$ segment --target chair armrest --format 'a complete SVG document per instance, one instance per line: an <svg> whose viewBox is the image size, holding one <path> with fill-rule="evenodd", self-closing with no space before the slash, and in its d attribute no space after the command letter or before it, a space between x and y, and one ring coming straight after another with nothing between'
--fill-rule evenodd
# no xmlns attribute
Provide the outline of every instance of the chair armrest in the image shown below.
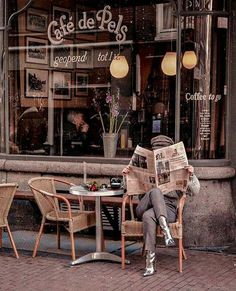
<svg viewBox="0 0 236 291"><path fill-rule="evenodd" d="M71 186L75 186L75 184L73 183L71 183L67 181L55 178L53 178L55 182L57 182Z"/></svg>
<svg viewBox="0 0 236 291"><path fill-rule="evenodd" d="M125 194L127 195L124 195L122 202L122 221L123 223L126 219L125 216L126 204L128 201L128 199L130 199L129 195Z"/></svg>
<svg viewBox="0 0 236 291"><path fill-rule="evenodd" d="M44 196L48 196L52 198L55 198L64 202L65 203L66 203L68 210L69 219L72 219L71 204L70 206L69 200L62 196L57 194L52 193L39 189L36 188L31 185L30 184L30 188L31 188L36 191L44 195ZM53 205L52 201L51 201L48 199L51 203L55 210L55 205Z"/></svg>

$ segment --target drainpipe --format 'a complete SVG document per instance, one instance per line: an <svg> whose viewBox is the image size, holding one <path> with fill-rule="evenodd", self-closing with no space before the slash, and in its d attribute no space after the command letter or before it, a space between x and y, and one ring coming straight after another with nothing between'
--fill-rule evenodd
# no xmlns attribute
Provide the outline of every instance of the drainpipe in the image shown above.
<svg viewBox="0 0 236 291"><path fill-rule="evenodd" d="M7 20L7 1L1 0L1 7L5 7L0 12L0 25L1 23L0 32L0 40L2 40L3 45L0 49L1 54L0 56L1 72L2 70L0 89L1 98L0 103L2 106L1 111L1 142L0 147L1 145L1 151L5 150L6 153L9 154L9 97L8 76L9 66L8 37L8 33L11 28L11 23L14 18L25 11L31 4L34 0L29 0L22 8L15 12L10 15ZM5 108L5 115L3 114ZM5 136L5 141L4 139Z"/></svg>

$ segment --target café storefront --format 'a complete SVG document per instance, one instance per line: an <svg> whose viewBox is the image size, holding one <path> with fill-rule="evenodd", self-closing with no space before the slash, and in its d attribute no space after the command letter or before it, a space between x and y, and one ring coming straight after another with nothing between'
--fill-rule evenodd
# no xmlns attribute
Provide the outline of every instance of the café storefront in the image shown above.
<svg viewBox="0 0 236 291"><path fill-rule="evenodd" d="M88 161L88 174L93 178L105 180L112 176L121 175L122 167L127 164L137 144L149 148L151 138L159 134L164 134L184 143L190 163L194 165L202 186L200 197L190 197L185 213L185 219L192 222L186 225L186 244L191 245L222 245L233 241L235 233L233 194L230 182L234 176L234 164L236 160L231 152L236 141L233 135L234 131L232 124L234 113L233 100L233 72L234 22L232 1L207 0L175 1L96 1L30 1L14 0L2 1L1 10L1 99L0 108L1 116L0 139L2 181L20 180L20 187L26 188L27 178L41 174L66 176L78 183L83 171L82 161ZM104 153L104 132L115 134L117 139L116 154ZM202 229L196 230L200 224Z"/></svg>

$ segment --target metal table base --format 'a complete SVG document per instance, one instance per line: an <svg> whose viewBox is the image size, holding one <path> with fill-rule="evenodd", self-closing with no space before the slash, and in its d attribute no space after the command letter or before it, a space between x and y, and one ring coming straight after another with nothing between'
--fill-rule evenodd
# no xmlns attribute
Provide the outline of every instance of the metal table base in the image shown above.
<svg viewBox="0 0 236 291"><path fill-rule="evenodd" d="M121 263L122 262L121 257L118 256L107 252L104 252L103 247L103 229L101 213L101 196L105 196L105 194L113 196L114 195L118 195L123 194L123 190L117 191L108 191L108 190L104 192L93 192L87 191L87 195L92 195L96 197L95 209L96 215L96 252L90 253L83 256L71 262L71 266L88 262L97 261L108 261L117 263ZM80 194L85 195L85 193L80 193L79 189L77 192L76 187L71 187L74 189L69 192L72 194ZM130 260L126 260L126 264L130 264Z"/></svg>
<svg viewBox="0 0 236 291"><path fill-rule="evenodd" d="M84 263L95 261L106 261L118 263L121 263L121 257L118 256L107 252L93 252L95 253L90 253L79 258L74 261L71 262L71 264L72 266ZM126 260L126 264L130 264L130 261L128 260Z"/></svg>

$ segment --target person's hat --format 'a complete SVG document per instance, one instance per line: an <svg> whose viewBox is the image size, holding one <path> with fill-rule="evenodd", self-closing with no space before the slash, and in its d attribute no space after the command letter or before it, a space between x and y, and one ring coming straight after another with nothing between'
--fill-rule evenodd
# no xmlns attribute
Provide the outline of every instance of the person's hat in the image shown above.
<svg viewBox="0 0 236 291"><path fill-rule="evenodd" d="M169 146L174 144L174 142L170 137L163 135L159 135L157 136L152 138L151 141L151 145L154 150L158 148Z"/></svg>

